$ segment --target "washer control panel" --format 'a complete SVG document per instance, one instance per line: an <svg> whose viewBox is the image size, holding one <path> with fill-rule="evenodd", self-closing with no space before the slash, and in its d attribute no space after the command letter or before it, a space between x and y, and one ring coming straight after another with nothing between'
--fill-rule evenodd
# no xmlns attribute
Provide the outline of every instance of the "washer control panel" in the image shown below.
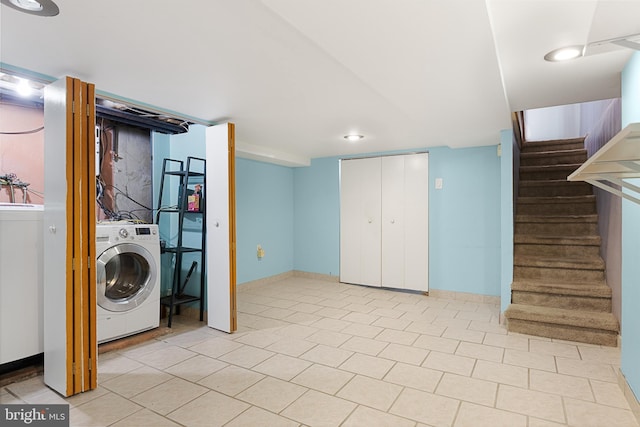
<svg viewBox="0 0 640 427"><path fill-rule="evenodd" d="M99 224L96 228L97 241L109 241L113 242L132 241L142 241L159 242L158 226L154 224L109 224L108 227L103 224Z"/></svg>

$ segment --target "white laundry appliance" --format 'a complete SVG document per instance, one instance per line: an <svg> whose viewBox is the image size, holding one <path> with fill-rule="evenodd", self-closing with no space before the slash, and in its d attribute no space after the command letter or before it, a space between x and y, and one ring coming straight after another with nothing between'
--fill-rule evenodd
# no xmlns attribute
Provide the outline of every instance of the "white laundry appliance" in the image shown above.
<svg viewBox="0 0 640 427"><path fill-rule="evenodd" d="M44 290L43 263L43 205L0 203L0 365L40 354L44 352L43 317L43 294Z"/></svg>
<svg viewBox="0 0 640 427"><path fill-rule="evenodd" d="M97 324L98 344L142 332L159 326L160 308L160 243L157 225L122 222L111 222L96 224L97 282Z"/></svg>

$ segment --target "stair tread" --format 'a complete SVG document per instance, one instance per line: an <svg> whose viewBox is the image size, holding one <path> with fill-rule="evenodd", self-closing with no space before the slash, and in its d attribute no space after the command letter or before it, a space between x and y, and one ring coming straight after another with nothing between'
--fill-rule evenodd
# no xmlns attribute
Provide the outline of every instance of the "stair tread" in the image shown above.
<svg viewBox="0 0 640 427"><path fill-rule="evenodd" d="M578 137L574 138L559 139L541 140L529 140L524 143L522 147L526 147L528 145L533 146L537 145L556 144L579 143L584 143L585 137Z"/></svg>
<svg viewBox="0 0 640 427"><path fill-rule="evenodd" d="M551 294L577 296L585 296L603 298L611 298L612 293L611 289L604 281L592 282L583 282L579 283L573 282L556 282L529 280L519 279L512 282L512 291L544 293Z"/></svg>
<svg viewBox="0 0 640 427"><path fill-rule="evenodd" d="M588 202L595 201L595 195L589 195L567 196L519 196L517 199L517 203L533 204L548 203L574 203L582 201L586 201Z"/></svg>
<svg viewBox="0 0 640 427"><path fill-rule="evenodd" d="M548 180L520 180L519 183L520 186L528 187L529 186L548 186L561 185L582 186L586 186L591 185L583 181L569 181L562 179L552 179Z"/></svg>
<svg viewBox="0 0 640 427"><path fill-rule="evenodd" d="M520 170L524 169L528 171L536 170L540 170L542 171L552 169L567 169L574 170L578 168L583 164L579 163L570 163L569 164L565 164L543 165L536 165L520 166Z"/></svg>
<svg viewBox="0 0 640 427"><path fill-rule="evenodd" d="M533 215L523 214L521 215L515 215L515 222L520 222L525 223L529 222L540 223L555 223L576 222L593 223L597 223L598 219L598 214L576 215Z"/></svg>
<svg viewBox="0 0 640 427"><path fill-rule="evenodd" d="M587 150L583 148L575 149L552 150L544 151L523 152L519 153L521 158L530 158L555 156L572 155L577 155L586 154Z"/></svg>
<svg viewBox="0 0 640 427"><path fill-rule="evenodd" d="M578 327L603 330L614 332L618 332L618 322L613 313L587 311L538 306L519 304L510 304L505 313L506 319L515 319Z"/></svg>
<svg viewBox="0 0 640 427"><path fill-rule="evenodd" d="M578 258L572 257L557 258L559 257L530 256L516 255L514 258L514 266L529 267L539 267L575 269L588 270L604 270L605 264L601 257L582 257Z"/></svg>
<svg viewBox="0 0 640 427"><path fill-rule="evenodd" d="M601 241L601 237L598 235L574 236L553 236L543 235L521 234L514 234L514 243L542 244L551 245L570 245L587 246L600 245Z"/></svg>

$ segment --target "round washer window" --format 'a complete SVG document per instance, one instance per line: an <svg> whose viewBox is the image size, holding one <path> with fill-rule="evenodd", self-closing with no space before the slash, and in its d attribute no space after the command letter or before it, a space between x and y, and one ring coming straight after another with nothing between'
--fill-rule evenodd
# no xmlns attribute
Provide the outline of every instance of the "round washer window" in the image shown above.
<svg viewBox="0 0 640 427"><path fill-rule="evenodd" d="M129 243L114 246L106 250L97 259L97 299L100 306L105 309L118 312L131 310L137 307L146 299L153 289L157 273L156 265L150 252L141 246Z"/></svg>

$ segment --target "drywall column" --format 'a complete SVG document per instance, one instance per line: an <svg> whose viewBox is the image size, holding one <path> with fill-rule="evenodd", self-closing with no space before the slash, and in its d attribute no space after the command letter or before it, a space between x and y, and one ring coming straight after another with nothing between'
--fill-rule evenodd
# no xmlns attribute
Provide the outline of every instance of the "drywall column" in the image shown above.
<svg viewBox="0 0 640 427"><path fill-rule="evenodd" d="M621 333L622 337L621 354L621 371L631 389L635 395L636 401L640 400L640 347L640 312L637 307L640 300L640 264L638 260L640 256L640 206L623 198L622 205L622 312ZM640 60L640 52L636 52L631 58L622 72L622 124L623 128L631 123L640 122ZM629 183L640 186L640 180L633 180Z"/></svg>
<svg viewBox="0 0 640 427"><path fill-rule="evenodd" d="M501 220L500 225L501 235L500 242L501 248L500 265L500 280L501 284L500 289L500 312L502 321L502 314L511 302L511 286L513 279L514 241L514 221L513 208L514 204L513 179L513 149L514 143L512 130L503 130L501 133L501 142L499 146L500 154L500 176L501 180L500 197L500 214Z"/></svg>

